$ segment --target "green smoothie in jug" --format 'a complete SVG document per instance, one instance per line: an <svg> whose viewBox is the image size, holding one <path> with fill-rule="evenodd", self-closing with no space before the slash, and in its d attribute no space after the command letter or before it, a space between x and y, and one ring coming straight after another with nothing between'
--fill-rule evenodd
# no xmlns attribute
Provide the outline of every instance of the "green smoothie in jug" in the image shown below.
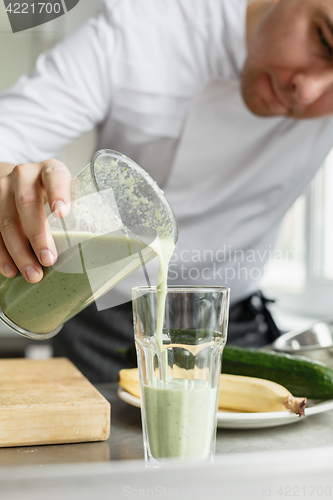
<svg viewBox="0 0 333 500"><path fill-rule="evenodd" d="M156 255L153 250L140 240L129 237L121 231L106 234L90 233L81 231L61 232L52 232L59 254L57 262L51 267L43 267L44 277L40 282L35 284L28 283L23 276L19 274L13 280L0 275L0 304L4 314L20 327L38 334L48 333L77 314L83 306L88 304L118 283L128 272L132 272L141 267L143 258L146 262Z"/></svg>
<svg viewBox="0 0 333 500"><path fill-rule="evenodd" d="M178 234L177 224L171 209L155 181L138 165L129 158L117 152L105 149L96 152L91 161L71 182L71 201L67 215L62 218L58 212L52 213L48 204L45 205L46 223L55 241L59 258L53 266L43 268L43 279L37 283L28 283L20 273L10 279L0 275L0 319L19 333L35 338L47 338L57 333L63 324L140 267L157 255L153 245L161 239L171 239L175 244Z"/></svg>

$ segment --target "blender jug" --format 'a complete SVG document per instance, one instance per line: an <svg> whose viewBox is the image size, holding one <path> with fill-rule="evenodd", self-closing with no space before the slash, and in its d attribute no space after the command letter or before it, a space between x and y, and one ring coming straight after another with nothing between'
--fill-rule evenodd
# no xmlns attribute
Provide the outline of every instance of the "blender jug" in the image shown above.
<svg viewBox="0 0 333 500"><path fill-rule="evenodd" d="M178 226L171 208L165 198L163 192L148 174L138 165L126 156L111 150L101 150L96 153L91 162L71 182L71 207L68 215L63 218L56 217L50 211L48 203L45 207L48 224L57 247L58 259L52 266L43 268L44 275L40 283L29 284L20 273L10 279L0 275L0 319L16 332L31 338L42 339L49 338L58 333L64 323L112 288L118 283L157 255L150 244L165 239L175 244L178 237Z"/></svg>

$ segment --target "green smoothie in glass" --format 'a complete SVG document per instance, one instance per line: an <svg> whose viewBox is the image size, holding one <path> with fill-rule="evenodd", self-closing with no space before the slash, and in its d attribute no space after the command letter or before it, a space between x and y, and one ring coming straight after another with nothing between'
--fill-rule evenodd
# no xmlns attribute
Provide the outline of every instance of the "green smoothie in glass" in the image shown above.
<svg viewBox="0 0 333 500"><path fill-rule="evenodd" d="M213 430L216 424L215 413L216 415L217 388L211 388L209 384L203 380L172 379L156 385L144 385L143 396L148 437L151 453L155 459L168 458L178 458L196 460L202 460L208 457L212 444Z"/></svg>

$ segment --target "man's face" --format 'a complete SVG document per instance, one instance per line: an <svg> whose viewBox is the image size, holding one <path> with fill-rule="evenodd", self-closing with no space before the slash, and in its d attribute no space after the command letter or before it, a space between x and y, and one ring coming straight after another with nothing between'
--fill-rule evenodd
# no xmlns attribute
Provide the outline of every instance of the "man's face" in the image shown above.
<svg viewBox="0 0 333 500"><path fill-rule="evenodd" d="M296 118L312 118L333 115L333 0L274 0L263 20L255 30L249 42L248 53L242 76L242 95L247 106L255 114L261 116L276 116L281 115Z"/></svg>

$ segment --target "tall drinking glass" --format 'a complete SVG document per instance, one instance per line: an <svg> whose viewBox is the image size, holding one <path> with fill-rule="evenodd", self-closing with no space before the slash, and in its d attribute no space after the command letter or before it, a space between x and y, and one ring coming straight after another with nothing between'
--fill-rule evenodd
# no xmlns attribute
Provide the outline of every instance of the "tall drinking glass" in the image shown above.
<svg viewBox="0 0 333 500"><path fill-rule="evenodd" d="M221 287L181 287L173 286L161 291L155 287L137 287L133 289L133 305L134 327L139 373L144 446L146 461L151 464L166 459L195 460L207 460L213 457L215 446L219 381L221 369L221 355L226 342L229 304L229 289ZM157 319L163 314L162 321Z"/></svg>

